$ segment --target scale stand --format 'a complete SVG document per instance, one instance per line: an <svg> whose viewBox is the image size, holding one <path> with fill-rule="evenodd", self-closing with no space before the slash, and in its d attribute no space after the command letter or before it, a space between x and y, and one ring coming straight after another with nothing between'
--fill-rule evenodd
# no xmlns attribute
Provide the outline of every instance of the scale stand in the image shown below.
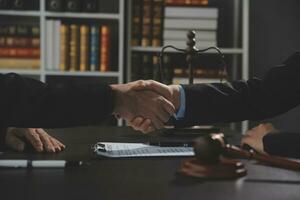
<svg viewBox="0 0 300 200"><path fill-rule="evenodd" d="M172 49L180 53L182 53L186 54L186 60L188 68L189 76L189 84L193 84L194 82L194 67L193 62L195 58L196 57L201 55L210 50L215 50L221 59L223 65L220 70L220 74L224 74L227 78L227 70L226 63L224 59L224 56L221 51L218 47L210 47L203 49L197 49L196 46L196 32L192 30L190 30L187 34L187 43L186 41L187 47L184 49L178 48L172 45L163 46L159 55L159 82L163 82L165 81L163 57L164 57L165 51L167 49ZM185 128L181 128L177 127L173 128L167 128L164 132L164 133L174 135L198 135L212 133L216 133L220 131L220 129L212 126L195 126L197 127ZM222 77L220 81L222 82Z"/></svg>

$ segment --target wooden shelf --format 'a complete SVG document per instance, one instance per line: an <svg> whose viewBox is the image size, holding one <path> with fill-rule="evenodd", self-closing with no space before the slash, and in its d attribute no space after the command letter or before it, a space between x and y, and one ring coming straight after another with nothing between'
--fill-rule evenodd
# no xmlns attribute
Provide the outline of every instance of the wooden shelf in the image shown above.
<svg viewBox="0 0 300 200"><path fill-rule="evenodd" d="M26 16L39 17L41 13L39 12L41 11L24 11L8 10L0 10L0 15L4 15L19 16Z"/></svg>
<svg viewBox="0 0 300 200"><path fill-rule="evenodd" d="M89 72L71 71L46 71L45 74L47 76L79 76L87 76L104 77L116 77L116 78L120 76L119 72Z"/></svg>
<svg viewBox="0 0 300 200"><path fill-rule="evenodd" d="M41 73L41 71L39 70L23 69L0 69L0 73L15 73L23 75L40 75Z"/></svg>
<svg viewBox="0 0 300 200"><path fill-rule="evenodd" d="M47 17L67 18L86 18L101 19L118 20L120 17L120 15L116 13L117 14L113 13L80 13L62 12L49 12L47 11L45 15Z"/></svg>

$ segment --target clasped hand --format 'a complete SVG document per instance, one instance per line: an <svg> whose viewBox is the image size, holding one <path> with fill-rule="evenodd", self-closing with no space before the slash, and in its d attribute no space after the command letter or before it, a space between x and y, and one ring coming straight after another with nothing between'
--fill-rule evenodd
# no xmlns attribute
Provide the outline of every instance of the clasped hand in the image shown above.
<svg viewBox="0 0 300 200"><path fill-rule="evenodd" d="M122 84L110 85L114 93L114 109L113 114L122 118L126 120L130 126L137 130L147 133L157 129L163 128L164 124L174 115L179 106L179 90L178 86L168 86L152 80L145 81L141 80L126 84Z"/></svg>

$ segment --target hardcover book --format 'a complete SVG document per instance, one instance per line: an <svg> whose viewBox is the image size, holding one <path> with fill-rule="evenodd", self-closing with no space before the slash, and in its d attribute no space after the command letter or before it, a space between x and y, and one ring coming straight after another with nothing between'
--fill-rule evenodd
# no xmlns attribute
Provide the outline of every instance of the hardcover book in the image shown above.
<svg viewBox="0 0 300 200"><path fill-rule="evenodd" d="M162 41L163 17L163 0L153 0L152 15L152 46L156 47L161 46L162 46Z"/></svg>
<svg viewBox="0 0 300 200"><path fill-rule="evenodd" d="M67 71L69 68L69 34L70 30L69 25L63 24L61 24L60 29L60 70L63 71Z"/></svg>
<svg viewBox="0 0 300 200"><path fill-rule="evenodd" d="M142 27L142 36L141 45L144 46L151 46L152 44L152 2L153 4L152 0L144 0L143 3L143 10Z"/></svg>
<svg viewBox="0 0 300 200"><path fill-rule="evenodd" d="M70 49L69 53L70 61L70 68L68 68L72 71L76 71L79 70L79 26L76 24L71 24L70 27L70 43L69 41Z"/></svg>
<svg viewBox="0 0 300 200"><path fill-rule="evenodd" d="M89 48L90 34L90 30L88 25L81 25L80 28L80 71L88 71L89 69Z"/></svg>
<svg viewBox="0 0 300 200"><path fill-rule="evenodd" d="M109 26L105 25L104 24L101 28L101 42L100 59L100 71L105 72L110 70L109 66L110 64L110 43L111 31Z"/></svg>
<svg viewBox="0 0 300 200"><path fill-rule="evenodd" d="M99 69L99 35L99 31L100 27L96 25L92 25L91 27L90 34L90 70L93 71L98 71Z"/></svg>

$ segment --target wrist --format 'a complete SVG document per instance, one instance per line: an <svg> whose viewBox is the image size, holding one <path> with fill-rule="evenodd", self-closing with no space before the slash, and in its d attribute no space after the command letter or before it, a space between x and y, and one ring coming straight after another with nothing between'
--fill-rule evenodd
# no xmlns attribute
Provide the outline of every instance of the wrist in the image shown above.
<svg viewBox="0 0 300 200"><path fill-rule="evenodd" d="M171 85L169 86L172 92L172 98L171 100L173 104L174 105L176 110L178 110L180 106L180 90L179 85Z"/></svg>
<svg viewBox="0 0 300 200"><path fill-rule="evenodd" d="M121 112L122 105L123 99L122 101L123 97L122 99L122 93L119 88L118 84L113 84L109 86L111 87L113 94L113 114L117 114Z"/></svg>

